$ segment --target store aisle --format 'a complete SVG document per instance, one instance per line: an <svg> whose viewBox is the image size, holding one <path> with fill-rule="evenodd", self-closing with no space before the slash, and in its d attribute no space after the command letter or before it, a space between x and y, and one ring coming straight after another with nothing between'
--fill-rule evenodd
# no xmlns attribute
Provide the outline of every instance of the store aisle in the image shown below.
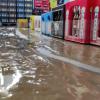
<svg viewBox="0 0 100 100"><path fill-rule="evenodd" d="M5 41L6 45L4 45L4 46L0 44L0 65L1 63L0 76L1 80L0 81L0 100L52 100L99 100L100 96L100 48L95 46L77 44L72 42L65 42L65 41L54 38L44 36L40 34L31 32L27 30L22 30L21 33L25 35L25 36L29 38L31 34L32 38L31 37L30 41L13 37L14 38L5 38ZM29 42L34 42L30 44Z"/></svg>

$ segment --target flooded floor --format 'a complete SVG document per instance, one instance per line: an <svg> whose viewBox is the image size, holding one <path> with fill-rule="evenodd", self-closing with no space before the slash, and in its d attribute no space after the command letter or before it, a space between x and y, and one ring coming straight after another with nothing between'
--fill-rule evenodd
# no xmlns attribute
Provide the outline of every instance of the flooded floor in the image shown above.
<svg viewBox="0 0 100 100"><path fill-rule="evenodd" d="M72 42L68 42L54 38L44 36L39 33L31 32L30 32L26 30L22 30L21 33L25 35L29 40L22 39L15 36L11 37L5 38L0 43L0 100L100 100L100 47L88 45L77 44ZM33 35L31 39L29 38L30 34ZM32 42L31 44L29 43Z"/></svg>

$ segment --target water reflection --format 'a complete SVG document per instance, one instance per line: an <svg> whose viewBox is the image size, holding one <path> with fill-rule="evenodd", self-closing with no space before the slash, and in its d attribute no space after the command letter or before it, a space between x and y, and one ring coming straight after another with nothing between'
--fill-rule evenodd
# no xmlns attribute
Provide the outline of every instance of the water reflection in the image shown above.
<svg viewBox="0 0 100 100"><path fill-rule="evenodd" d="M11 68L12 67L7 65L5 66L6 65L2 66L4 65L0 66L1 67L0 70L0 80L1 78L0 87L0 94L2 98L5 98L13 95L10 93L9 92L10 89L14 87L14 85L16 85L19 81L22 76L20 72L17 68L18 67L13 67L13 69Z"/></svg>
<svg viewBox="0 0 100 100"><path fill-rule="evenodd" d="M40 35L38 39L38 36L35 41L31 46L27 45L27 41L23 41L26 43L26 46L22 49L19 48L19 45L16 45L16 38L12 43L12 39L5 40L11 43L6 48L0 47L0 96L0 100L52 100L62 100L99 100L100 96L100 75L96 73L90 72L76 67L75 63L73 64L69 63L65 63L61 58L60 60L58 56L62 56L62 57L79 61L86 62L86 61L91 59L96 57L97 58L93 61L99 63L99 49L97 48L92 48L97 52L93 54L93 53L92 49L87 46L86 47L79 45L71 43L69 43L65 44L65 43L55 39L40 37ZM53 58L48 55L50 55L54 57L56 55L57 60ZM90 49L88 50L92 51L87 54L87 50L85 49ZM16 46L16 48L10 47L9 49L9 46ZM90 60L89 62L90 65L93 64ZM23 45L23 43L19 41L20 44ZM94 65L97 67L97 64Z"/></svg>

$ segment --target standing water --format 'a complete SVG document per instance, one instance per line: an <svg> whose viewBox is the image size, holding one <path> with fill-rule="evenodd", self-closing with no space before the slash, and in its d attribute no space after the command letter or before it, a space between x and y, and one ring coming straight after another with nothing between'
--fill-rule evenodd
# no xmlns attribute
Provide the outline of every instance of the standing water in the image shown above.
<svg viewBox="0 0 100 100"><path fill-rule="evenodd" d="M99 64L100 64L99 60L100 54L98 51L100 50L98 47L90 47L80 46L79 44L69 43L65 43L55 39L43 37L43 36L36 37L36 35L33 37L34 41L31 45L28 44L28 40L27 39L19 38L14 34L13 36L8 36L0 38L3 39L0 43L0 100L52 100L99 100L100 98L100 75L99 73L92 70L91 71L91 66L95 69L100 67ZM87 53L86 49L90 49L90 53ZM93 54L92 50L95 50L95 53ZM90 59L89 62L86 58ZM76 65L79 64L81 65ZM90 69L87 68L89 67Z"/></svg>

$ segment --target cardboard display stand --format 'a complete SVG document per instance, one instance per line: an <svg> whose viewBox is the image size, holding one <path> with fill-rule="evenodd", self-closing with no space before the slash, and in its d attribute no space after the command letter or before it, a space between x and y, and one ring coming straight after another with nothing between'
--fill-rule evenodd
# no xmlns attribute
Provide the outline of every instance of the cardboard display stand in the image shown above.
<svg viewBox="0 0 100 100"><path fill-rule="evenodd" d="M65 15L64 17L65 11L64 10L65 6L64 5L54 8L52 13L53 15L53 19L51 31L53 31L51 33L53 34L51 34L53 37L62 38L63 40L64 36L64 29Z"/></svg>
<svg viewBox="0 0 100 100"><path fill-rule="evenodd" d="M91 20L92 18L91 22L92 26L91 24L91 44L99 45L100 47L100 0L95 0L95 1L92 11L92 16Z"/></svg>
<svg viewBox="0 0 100 100"><path fill-rule="evenodd" d="M66 3L66 13L65 18L66 16L65 25L65 40L66 40L82 43L90 43L90 37L91 23L90 25L91 21L91 9L95 0L77 0L75 1L74 1Z"/></svg>

